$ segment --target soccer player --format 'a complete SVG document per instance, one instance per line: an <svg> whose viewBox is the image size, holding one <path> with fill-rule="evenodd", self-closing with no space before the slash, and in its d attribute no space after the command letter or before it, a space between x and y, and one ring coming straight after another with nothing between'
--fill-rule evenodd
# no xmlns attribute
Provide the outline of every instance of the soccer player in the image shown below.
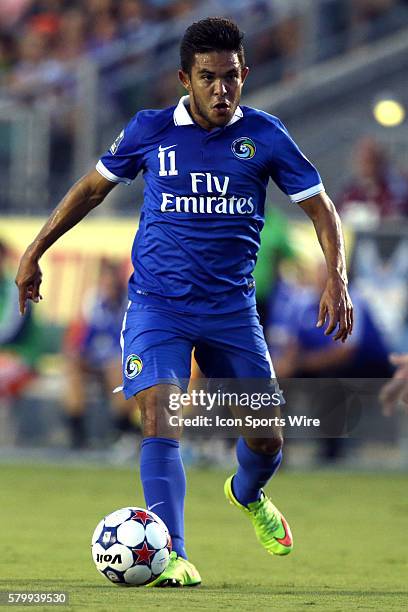
<svg viewBox="0 0 408 612"><path fill-rule="evenodd" d="M348 294L344 248L339 219L315 168L302 154L279 119L264 112L239 105L242 88L249 70L245 63L242 34L232 21L209 17L190 26L181 41L179 78L187 93L176 106L162 110L144 110L137 113L95 167L71 188L22 257L16 280L20 293L20 308L23 313L27 298L39 302L41 278L39 259L56 240L95 208L118 183L130 184L141 170L145 181L144 201L132 253L134 272L129 281L129 306L122 330L124 396L133 397L142 413L143 435L140 468L146 503L166 522L172 538L173 550L168 568L153 585L158 586L193 586L202 582L198 571L187 558L184 542L184 502L186 483L179 447L180 429L169 426L169 394L178 391L190 374L192 348L201 372L208 378L274 378L274 372L256 310L253 274L263 221L266 186L270 177L312 219L327 263L328 280L321 299L317 326L322 327L327 319L326 335L334 332L334 340L345 341L352 330L352 305ZM277 427L268 438L239 438L237 445L238 471L225 482L226 498L253 522L260 544L272 555L287 555L292 549L292 536L287 522L262 490L279 467L282 457L282 434Z"/></svg>

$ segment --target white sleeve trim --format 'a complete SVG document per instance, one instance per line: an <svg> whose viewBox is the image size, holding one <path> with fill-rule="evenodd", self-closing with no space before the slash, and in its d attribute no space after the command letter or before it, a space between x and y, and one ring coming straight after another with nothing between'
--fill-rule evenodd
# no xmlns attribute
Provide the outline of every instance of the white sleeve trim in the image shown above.
<svg viewBox="0 0 408 612"><path fill-rule="evenodd" d="M298 203L323 191L324 191L324 187L322 183L319 183L319 184L298 193L289 195L291 202Z"/></svg>
<svg viewBox="0 0 408 612"><path fill-rule="evenodd" d="M116 183L124 183L128 185L130 185L132 181L129 179L117 176L108 170L104 165L101 160L99 160L96 166L96 170L105 178L110 181Z"/></svg>

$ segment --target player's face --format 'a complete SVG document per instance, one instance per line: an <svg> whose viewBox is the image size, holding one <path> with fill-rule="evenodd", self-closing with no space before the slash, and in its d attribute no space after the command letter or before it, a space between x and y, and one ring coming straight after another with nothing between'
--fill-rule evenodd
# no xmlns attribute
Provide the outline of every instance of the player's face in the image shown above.
<svg viewBox="0 0 408 612"><path fill-rule="evenodd" d="M231 120L240 101L242 87L249 70L247 67L241 68L237 53L228 51L211 51L213 52L195 54L195 59L190 75L179 70L179 78L190 95L190 111L193 118L202 128L209 130L218 127L223 127Z"/></svg>

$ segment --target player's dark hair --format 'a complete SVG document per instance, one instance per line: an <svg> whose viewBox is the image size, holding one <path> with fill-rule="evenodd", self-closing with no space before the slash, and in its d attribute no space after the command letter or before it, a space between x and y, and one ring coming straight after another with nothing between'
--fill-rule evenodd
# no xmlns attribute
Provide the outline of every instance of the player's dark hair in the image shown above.
<svg viewBox="0 0 408 612"><path fill-rule="evenodd" d="M233 21L224 18L216 17L209 17L194 23L188 27L181 42L180 51L181 68L186 73L191 74L191 70L194 63L194 57L196 53L204 53L214 51L228 51L237 52L241 67L245 67L245 60L243 44L244 35Z"/></svg>

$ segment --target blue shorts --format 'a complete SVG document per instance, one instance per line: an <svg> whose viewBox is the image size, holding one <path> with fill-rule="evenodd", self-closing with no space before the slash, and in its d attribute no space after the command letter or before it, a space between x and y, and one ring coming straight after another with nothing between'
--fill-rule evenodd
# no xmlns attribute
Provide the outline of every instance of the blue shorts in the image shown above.
<svg viewBox="0 0 408 612"><path fill-rule="evenodd" d="M173 383L184 389L191 373L191 357L193 348L195 358L200 369L207 378L247 378L276 378L255 305L241 312L218 315L200 315L174 312L157 306L131 302L125 316L121 339L123 358L123 391L127 399L144 389L160 383Z"/></svg>

